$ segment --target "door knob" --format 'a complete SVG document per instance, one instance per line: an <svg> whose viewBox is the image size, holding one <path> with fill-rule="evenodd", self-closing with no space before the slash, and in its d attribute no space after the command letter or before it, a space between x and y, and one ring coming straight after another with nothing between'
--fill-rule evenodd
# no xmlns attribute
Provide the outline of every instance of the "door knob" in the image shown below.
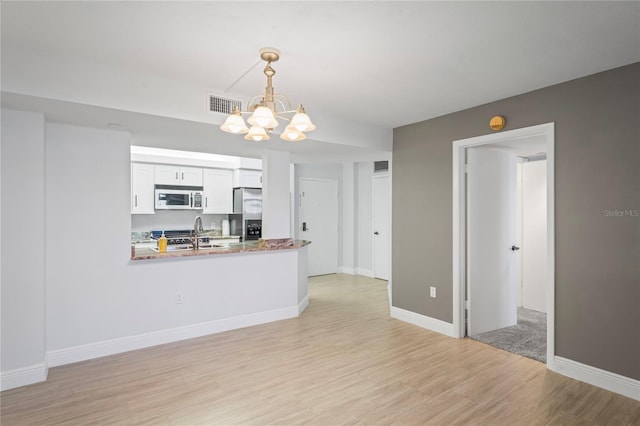
<svg viewBox="0 0 640 426"><path fill-rule="evenodd" d="M514 245L512 245L511 249L512 251L516 251L520 249L521 248Z"/></svg>
<svg viewBox="0 0 640 426"><path fill-rule="evenodd" d="M380 232L376 231L375 230L374 235L379 235L379 233Z"/></svg>

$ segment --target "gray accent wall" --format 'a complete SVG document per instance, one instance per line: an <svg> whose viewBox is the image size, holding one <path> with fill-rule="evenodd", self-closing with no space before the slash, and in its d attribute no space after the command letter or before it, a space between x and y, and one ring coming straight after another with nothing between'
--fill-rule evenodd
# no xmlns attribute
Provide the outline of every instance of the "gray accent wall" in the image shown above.
<svg viewBox="0 0 640 426"><path fill-rule="evenodd" d="M491 133L488 120L495 115L504 115L508 121L504 131L555 121L555 224L556 228L555 327L555 347L556 355L635 379L640 379L640 62L630 65L395 129L393 139L392 273L393 306L451 323L452 317L452 141ZM438 287L438 299L428 298L429 286Z"/></svg>

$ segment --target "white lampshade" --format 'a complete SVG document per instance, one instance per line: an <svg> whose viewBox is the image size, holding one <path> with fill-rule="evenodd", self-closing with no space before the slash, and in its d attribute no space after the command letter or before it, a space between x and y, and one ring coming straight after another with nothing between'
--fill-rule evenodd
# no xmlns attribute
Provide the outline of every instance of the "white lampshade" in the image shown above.
<svg viewBox="0 0 640 426"><path fill-rule="evenodd" d="M229 133L238 134L243 134L248 132L249 130L242 117L239 113L233 113L228 116L226 120L221 127L221 131L222 130Z"/></svg>
<svg viewBox="0 0 640 426"><path fill-rule="evenodd" d="M307 137L305 134L297 129L291 124L285 128L280 137L284 140L291 142L295 142L303 140Z"/></svg>
<svg viewBox="0 0 640 426"><path fill-rule="evenodd" d="M270 138L263 127L257 126L252 126L249 130L249 132L245 135L244 139L254 141L258 141L269 140Z"/></svg>
<svg viewBox="0 0 640 426"><path fill-rule="evenodd" d="M258 126L271 129L278 126L278 122L274 116L273 112L269 108L260 106L262 107L258 107L247 121L253 126Z"/></svg>
<svg viewBox="0 0 640 426"><path fill-rule="evenodd" d="M302 112L297 112L293 117L291 121L290 125L295 127L298 131L305 132L315 130L315 125L311 121L309 117L306 113Z"/></svg>

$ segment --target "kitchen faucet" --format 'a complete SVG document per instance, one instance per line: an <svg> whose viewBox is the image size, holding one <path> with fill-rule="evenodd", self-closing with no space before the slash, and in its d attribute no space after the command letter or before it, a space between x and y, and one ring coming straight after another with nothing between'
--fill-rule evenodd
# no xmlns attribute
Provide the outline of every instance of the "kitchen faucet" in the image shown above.
<svg viewBox="0 0 640 426"><path fill-rule="evenodd" d="M200 216L196 216L196 217L194 221L194 237L193 235L192 240L193 248L196 250L200 249L199 248L199 234L203 233L204 231L202 223L202 220Z"/></svg>

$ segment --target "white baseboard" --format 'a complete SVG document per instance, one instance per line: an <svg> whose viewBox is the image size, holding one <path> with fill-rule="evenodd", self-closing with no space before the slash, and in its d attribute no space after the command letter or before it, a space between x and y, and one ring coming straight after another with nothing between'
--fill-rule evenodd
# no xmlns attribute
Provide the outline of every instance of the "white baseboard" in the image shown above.
<svg viewBox="0 0 640 426"><path fill-rule="evenodd" d="M555 356L552 363L548 364L548 368L553 371L566 376L619 394L640 401L640 381L571 360Z"/></svg>
<svg viewBox="0 0 640 426"><path fill-rule="evenodd" d="M298 315L300 315L307 307L309 303L309 298L307 294L300 302L299 302L297 307L298 311Z"/></svg>
<svg viewBox="0 0 640 426"><path fill-rule="evenodd" d="M178 341L271 322L291 318L297 317L300 307L296 306L289 307L202 323L126 337L51 351L47 353L49 366L52 367L101 357Z"/></svg>
<svg viewBox="0 0 640 426"><path fill-rule="evenodd" d="M355 275L355 268L352 267L338 266L337 271L337 273L342 273L351 275Z"/></svg>
<svg viewBox="0 0 640 426"><path fill-rule="evenodd" d="M360 275L365 276L370 278L374 278L374 275L372 270L361 268L357 268L357 275Z"/></svg>
<svg viewBox="0 0 640 426"><path fill-rule="evenodd" d="M362 268L358 268L339 266L337 269L337 273L342 273L352 275L360 275L372 278L374 278L374 275L372 270Z"/></svg>
<svg viewBox="0 0 640 426"><path fill-rule="evenodd" d="M393 318L436 332L443 334L450 337L454 337L453 332L453 324L419 314L399 308L392 306L390 309L390 316Z"/></svg>
<svg viewBox="0 0 640 426"><path fill-rule="evenodd" d="M27 367L5 371L0 373L0 390L3 391L40 382L46 381L48 373L48 369L47 365L43 363L44 364L38 364Z"/></svg>

